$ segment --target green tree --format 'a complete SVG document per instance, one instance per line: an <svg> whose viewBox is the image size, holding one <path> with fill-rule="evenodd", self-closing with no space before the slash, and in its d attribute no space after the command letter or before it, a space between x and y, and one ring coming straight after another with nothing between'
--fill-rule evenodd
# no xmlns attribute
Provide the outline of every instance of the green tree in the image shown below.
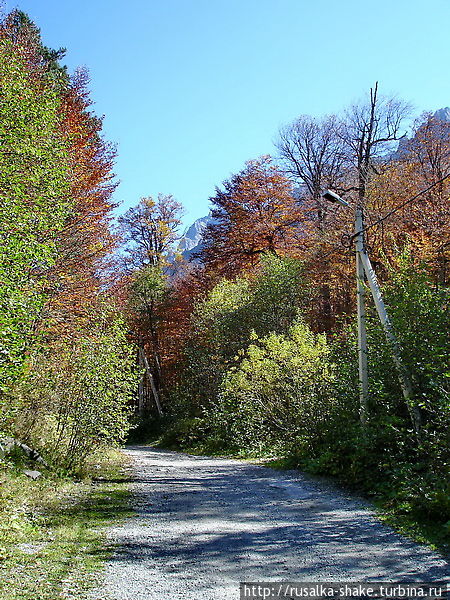
<svg viewBox="0 0 450 600"><path fill-rule="evenodd" d="M47 85L39 74L32 70L11 40L0 34L0 100L2 108L0 119L0 236L2 242L0 246L0 389L4 393L21 372L24 356L29 347L45 296L45 274L55 258L55 235L62 227L71 205L67 197L68 183L68 157L66 143L62 132L59 111L60 103L57 93Z"/></svg>

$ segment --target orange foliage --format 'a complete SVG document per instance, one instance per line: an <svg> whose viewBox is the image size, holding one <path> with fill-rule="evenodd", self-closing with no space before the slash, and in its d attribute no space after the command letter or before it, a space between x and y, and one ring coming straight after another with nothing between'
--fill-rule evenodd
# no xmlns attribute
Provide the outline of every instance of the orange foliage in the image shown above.
<svg viewBox="0 0 450 600"><path fill-rule="evenodd" d="M46 309L53 334L75 335L75 329L89 325L90 315L97 305L99 293L105 284L105 277L110 266L110 254L116 242L110 230L111 212L114 207L111 197L117 184L113 182L113 163L116 151L101 138L102 122L89 111L90 101L86 88L88 79L84 73L79 73L63 97L62 104L63 126L69 142L69 154L71 162L71 187L70 196L74 209L58 239L58 260L51 273L52 295Z"/></svg>
<svg viewBox="0 0 450 600"><path fill-rule="evenodd" d="M294 196L292 185L272 162L270 157L264 156L257 160L247 162L244 170L223 183L224 190L217 189L216 194L211 200L213 205L212 216L215 221L207 228L204 240L204 248L201 253L201 259L208 268L221 274L237 274L242 268L255 266L261 254L271 252L281 255L290 254L304 242L309 221L309 211L303 210Z"/></svg>

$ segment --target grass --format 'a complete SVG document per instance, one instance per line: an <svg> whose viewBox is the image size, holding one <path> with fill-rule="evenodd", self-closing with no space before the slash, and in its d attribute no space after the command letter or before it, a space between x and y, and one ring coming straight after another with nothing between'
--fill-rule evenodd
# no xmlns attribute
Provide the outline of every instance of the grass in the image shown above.
<svg viewBox="0 0 450 600"><path fill-rule="evenodd" d="M439 524L424 518L420 515L410 514L402 514L394 509L390 509L383 499L376 499L375 504L378 511L379 518L388 525L405 536L419 543L425 544L444 555L446 558L450 558L450 531L449 524L445 525Z"/></svg>
<svg viewBox="0 0 450 600"><path fill-rule="evenodd" d="M82 599L87 597L88 590L95 584L99 570L113 550L106 539L105 528L129 514L129 491L124 469L126 465L124 455L116 451L110 451L90 463L85 479L77 481L47 473L35 482L4 461L0 463L0 599L5 600L33 600Z"/></svg>

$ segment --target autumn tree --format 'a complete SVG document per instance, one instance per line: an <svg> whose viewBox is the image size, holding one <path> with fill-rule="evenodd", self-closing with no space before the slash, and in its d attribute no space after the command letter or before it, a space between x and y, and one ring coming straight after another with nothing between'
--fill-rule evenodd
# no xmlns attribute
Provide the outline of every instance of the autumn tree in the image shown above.
<svg viewBox="0 0 450 600"><path fill-rule="evenodd" d="M167 256L174 248L174 243L178 235L178 229L181 223L182 206L170 195L159 194L156 200L151 197L143 198L137 206L129 209L124 215L119 218L120 231L124 242L124 264L127 269L132 270L146 266L162 266L167 263Z"/></svg>
<svg viewBox="0 0 450 600"><path fill-rule="evenodd" d="M163 383L162 350L160 335L160 328L163 307L168 295L167 278L170 266L170 258L176 260L176 241L181 220L182 206L170 195L159 194L156 200L150 197L143 198L137 206L129 209L119 220L119 229L124 243L123 262L131 321L139 343L141 364L146 370L148 384L155 401L159 403L159 396Z"/></svg>
<svg viewBox="0 0 450 600"><path fill-rule="evenodd" d="M91 314L95 315L100 291L105 288L111 253L116 243L110 227L114 204L112 197L115 187L113 167L116 150L101 137L102 123L89 109L91 103L87 89L87 75L81 71L74 78L63 95L61 108L64 130L68 141L70 161L69 194L72 200L72 208L57 239L57 259L48 276L50 297L45 309L46 333L56 340L68 335L75 336L77 331L89 329Z"/></svg>
<svg viewBox="0 0 450 600"><path fill-rule="evenodd" d="M216 195L210 199L214 207L211 213L214 220L207 228L204 238L204 247L201 253L201 258L208 267L224 273L238 273L242 267L254 267L263 253L270 253L284 255L295 252L295 247L302 241L304 234L302 226L307 220L293 193L293 186L267 155L257 160L249 161L241 172L233 176L223 184L223 189L216 189Z"/></svg>

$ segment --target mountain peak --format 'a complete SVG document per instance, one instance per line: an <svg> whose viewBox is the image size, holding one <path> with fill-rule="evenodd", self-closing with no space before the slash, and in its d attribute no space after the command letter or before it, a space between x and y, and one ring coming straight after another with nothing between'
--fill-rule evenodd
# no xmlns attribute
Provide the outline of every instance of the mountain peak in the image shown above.
<svg viewBox="0 0 450 600"><path fill-rule="evenodd" d="M444 107L446 108L441 108L435 111L436 112L432 116L436 119L442 120L440 121L450 122L450 107Z"/></svg>
<svg viewBox="0 0 450 600"><path fill-rule="evenodd" d="M186 259L190 259L193 253L197 252L201 249L203 237L206 227L214 221L210 210L209 214L196 220L192 225L188 227L178 241L178 249Z"/></svg>

